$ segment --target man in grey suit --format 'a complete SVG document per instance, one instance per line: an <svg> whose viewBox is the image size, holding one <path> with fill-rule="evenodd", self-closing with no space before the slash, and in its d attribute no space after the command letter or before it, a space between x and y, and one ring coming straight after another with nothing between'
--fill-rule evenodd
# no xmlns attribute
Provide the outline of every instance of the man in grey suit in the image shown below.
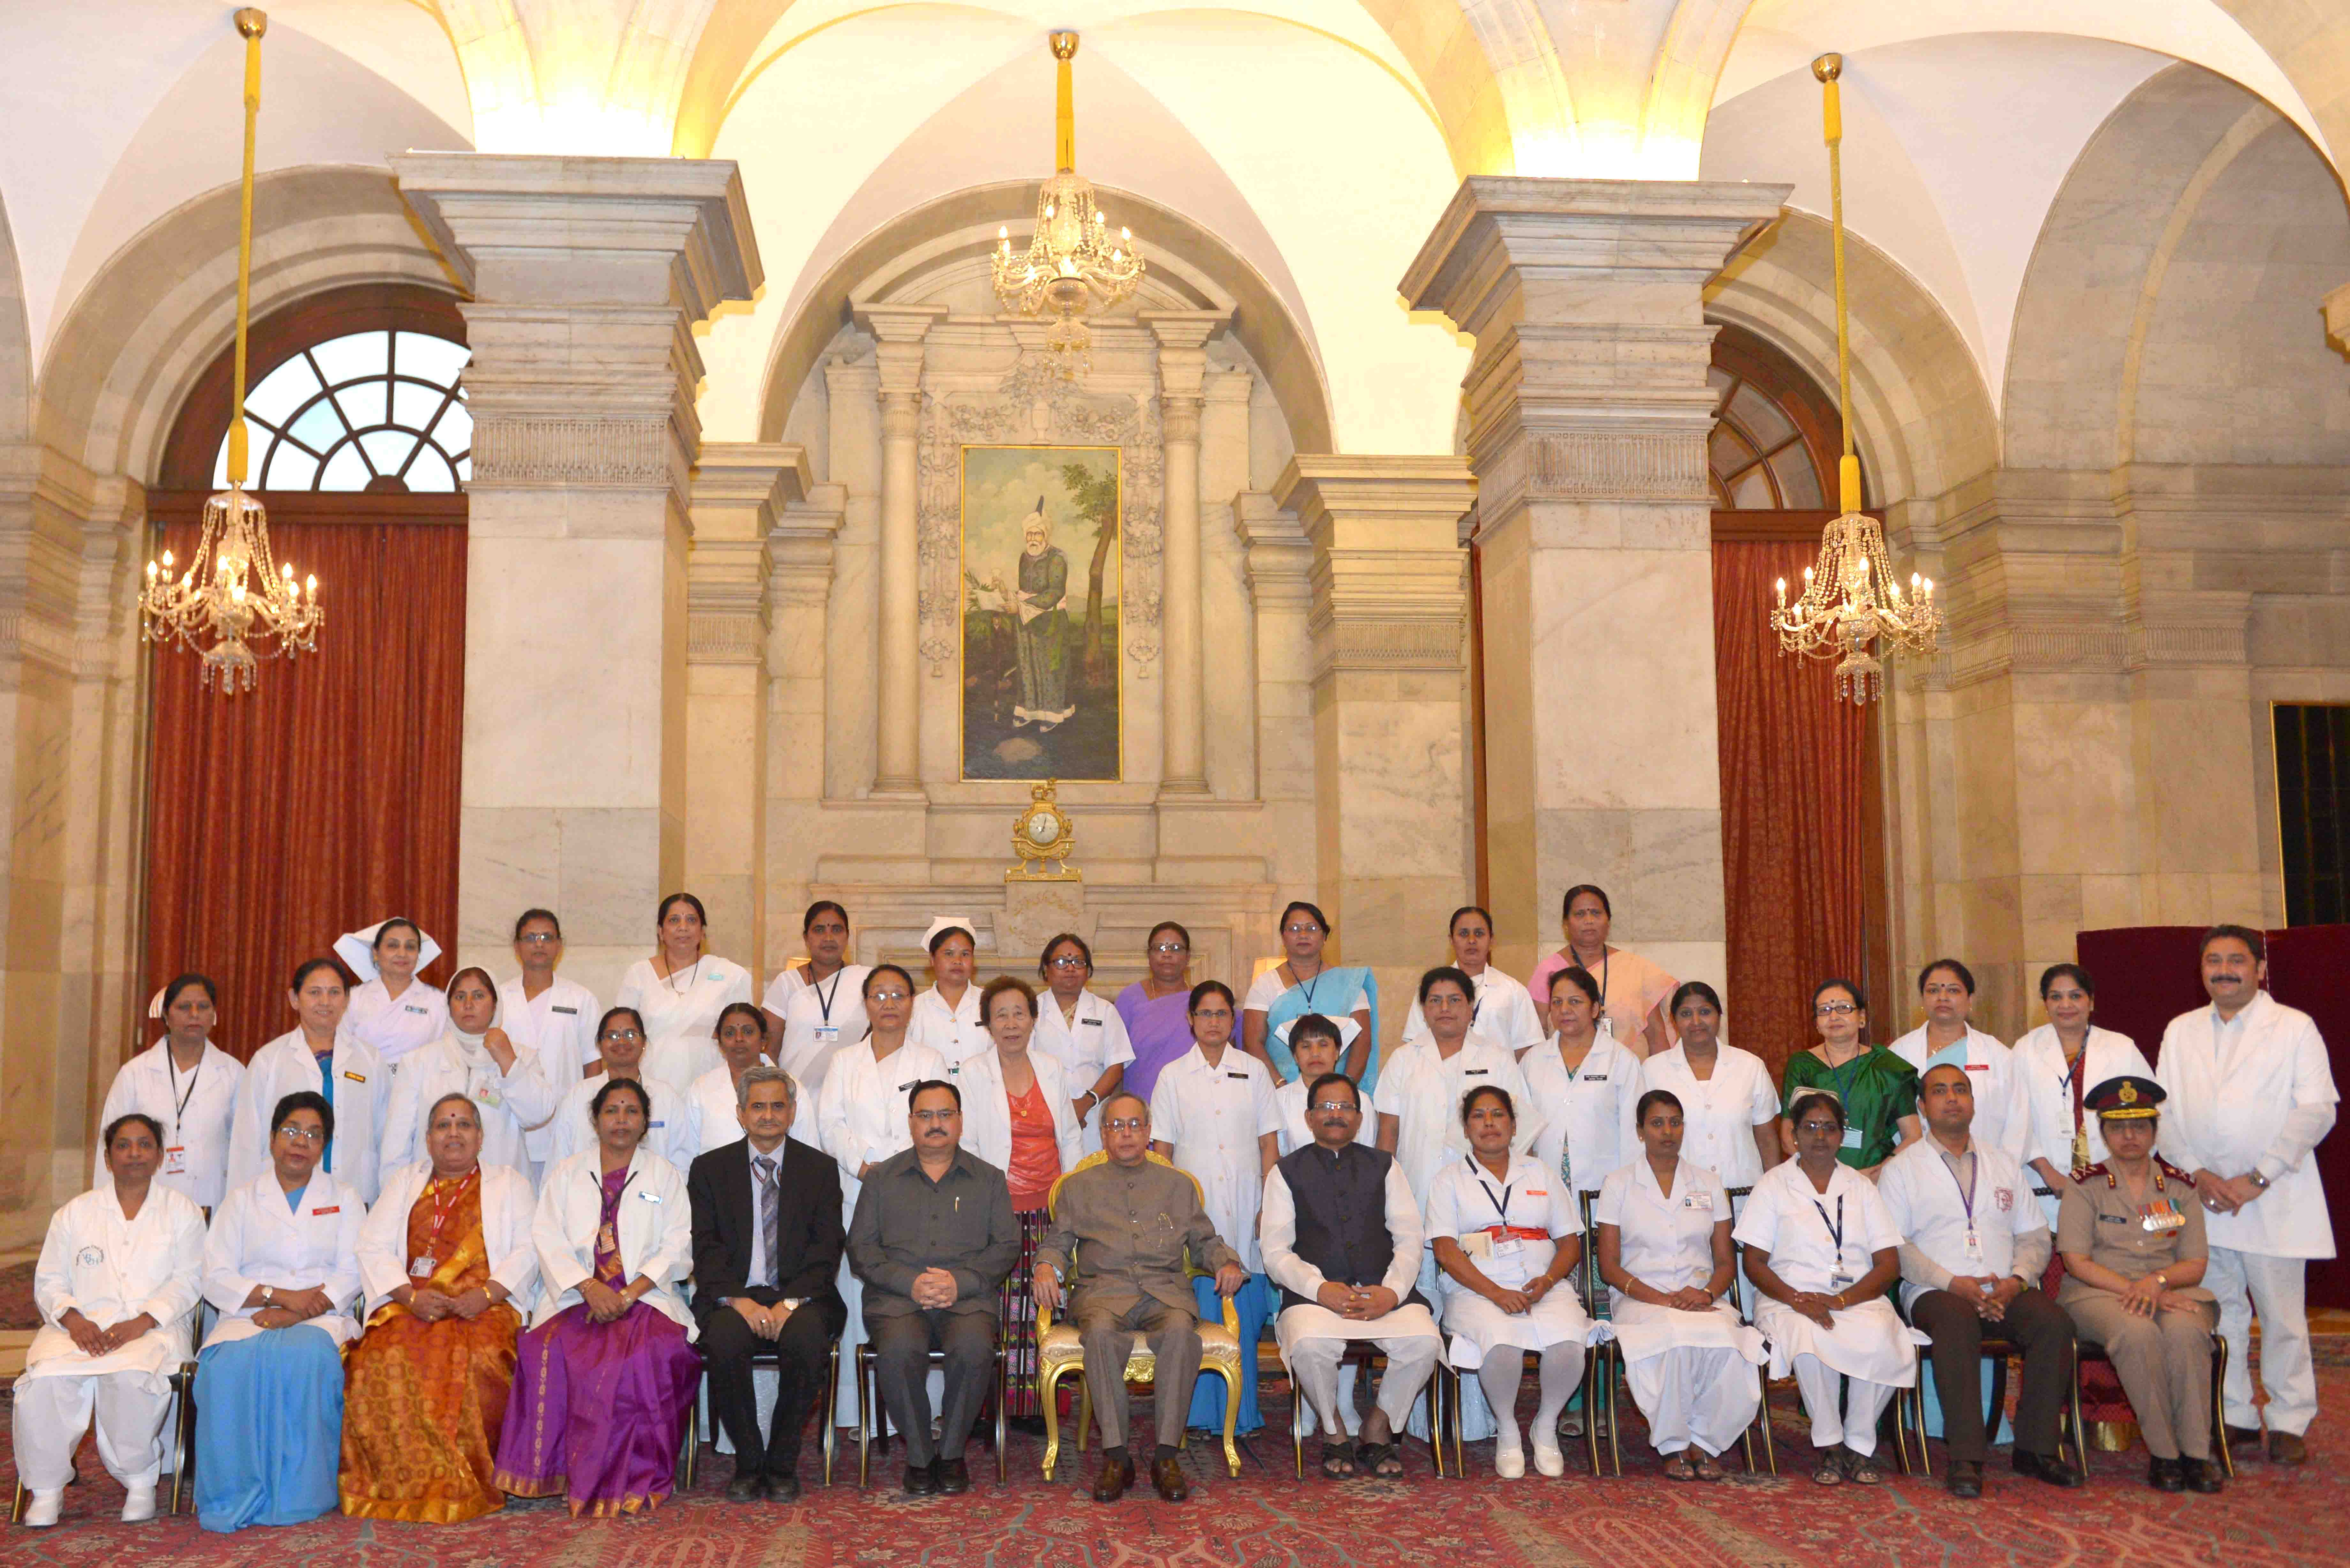
<svg viewBox="0 0 2350 1568"><path fill-rule="evenodd" d="M1127 1446L1128 1396L1124 1372L1136 1338L1147 1336L1155 1360L1154 1396L1158 1442L1152 1465L1152 1482L1162 1499L1178 1502L1189 1495L1179 1461L1185 1421L1202 1357L1189 1262L1215 1271L1218 1291L1229 1298L1248 1278L1237 1253L1217 1234L1189 1174L1148 1159L1150 1133L1148 1105L1132 1093L1120 1092L1102 1106L1105 1163L1063 1179L1054 1210L1054 1228L1039 1245L1032 1289L1039 1308L1059 1308L1073 1260L1082 1249L1084 1272L1072 1288L1068 1314L1079 1330L1092 1405L1102 1423L1106 1457L1092 1494L1097 1501L1116 1501L1132 1482L1135 1469Z"/></svg>

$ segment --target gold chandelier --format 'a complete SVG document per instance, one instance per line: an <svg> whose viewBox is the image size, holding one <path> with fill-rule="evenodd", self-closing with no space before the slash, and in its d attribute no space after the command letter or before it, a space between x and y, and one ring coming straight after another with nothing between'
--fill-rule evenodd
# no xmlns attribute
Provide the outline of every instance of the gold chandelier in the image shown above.
<svg viewBox="0 0 2350 1568"><path fill-rule="evenodd" d="M1096 204L1092 184L1075 171L1072 61L1079 42L1074 30L1050 34L1051 51L1057 63L1056 111L1056 171L1040 189L1035 229L1024 254L1014 254L1007 226L1000 229L993 263L993 287L1006 310L1026 316L1051 315L1045 345L1066 376L1073 376L1090 346L1090 334L1082 317L1090 311L1107 310L1131 296L1145 270L1127 228L1111 234L1107 220Z"/></svg>
<svg viewBox="0 0 2350 1568"><path fill-rule="evenodd" d="M244 125L233 387L226 470L229 489L206 500L199 544L185 570L177 575L172 551L148 563L140 606L143 639L151 642L178 641L202 657L201 684L226 694L254 690L260 658L312 651L324 611L317 605L315 575L296 588L294 566L274 564L263 505L244 489L250 457L244 405L255 182L255 150L260 85L260 42L267 23L264 12L249 8L236 11L234 23L245 40Z"/></svg>
<svg viewBox="0 0 2350 1568"><path fill-rule="evenodd" d="M1841 173L1840 56L1830 52L1813 62L1813 72L1824 86L1824 121L1830 171L1842 453L1838 467L1840 514L1825 529L1817 566L1804 568L1804 589L1791 607L1783 577L1776 583L1777 609L1771 618L1783 652L1838 659L1835 674L1838 696L1862 704L1883 691L1883 667L1878 651L1932 656L1941 624L1931 580L1912 573L1906 592L1888 563L1880 524L1862 511L1862 490L1853 430Z"/></svg>

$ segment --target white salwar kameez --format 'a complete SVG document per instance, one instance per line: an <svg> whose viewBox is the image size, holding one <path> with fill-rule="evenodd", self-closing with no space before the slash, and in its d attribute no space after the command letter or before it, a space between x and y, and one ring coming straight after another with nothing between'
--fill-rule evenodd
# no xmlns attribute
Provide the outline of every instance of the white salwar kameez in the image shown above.
<svg viewBox="0 0 2350 1568"><path fill-rule="evenodd" d="M163 1465L160 1436L172 1402L169 1376L190 1358L192 1315L202 1290L205 1232L203 1218L194 1202L155 1179L136 1217L126 1220L110 1184L73 1198L52 1216L36 1269L33 1294L43 1324L26 1351L26 1368L13 1388L13 1450L19 1478L33 1491L60 1490L73 1476L73 1456L95 1415L99 1455L109 1473L127 1487L152 1487ZM102 1330L147 1314L157 1327L117 1350L94 1358L81 1351L59 1320L74 1309Z"/></svg>
<svg viewBox="0 0 2350 1568"><path fill-rule="evenodd" d="M379 1159L390 1097L390 1080L374 1049L344 1028L338 1030L329 1063L333 1075L330 1096L335 1128L326 1166L341 1184L354 1190L362 1203L372 1202L380 1188ZM228 1158L227 1181L231 1189L246 1184L272 1168L269 1145L275 1130L269 1124L279 1099L296 1092L326 1092L319 1063L299 1028L262 1046L247 1064L238 1090Z"/></svg>
<svg viewBox="0 0 2350 1568"><path fill-rule="evenodd" d="M587 1064L598 1058L597 1031L601 1013L595 995L585 987L558 975L535 998L525 997L523 977L517 975L500 983L498 1022L515 1045L530 1049L558 1103L586 1075ZM525 1147L533 1165L542 1168L554 1158L549 1122L525 1129Z"/></svg>
<svg viewBox="0 0 2350 1568"><path fill-rule="evenodd" d="M342 1026L371 1045L388 1070L396 1077L402 1058L441 1038L451 1025L444 992L413 978L397 999L392 998L380 976L368 980L351 991Z"/></svg>
<svg viewBox="0 0 2350 1568"><path fill-rule="evenodd" d="M1773 1376L1795 1376L1811 1418L1813 1444L1819 1449L1842 1444L1862 1457L1875 1452L1878 1417L1898 1388L1915 1386L1920 1337L1904 1324L1888 1298L1879 1296L1832 1313L1832 1327L1823 1328L1785 1303L1764 1298L1756 1312L1757 1324L1770 1344ZM1795 1160L1786 1161L1764 1174L1732 1232L1738 1244L1762 1249L1773 1272L1794 1290L1832 1294L1870 1272L1877 1251L1898 1247L1902 1239L1873 1182L1840 1163L1832 1167L1828 1189L1819 1193ZM1848 1403L1839 1411L1837 1375L1852 1379Z"/></svg>
<svg viewBox="0 0 2350 1568"><path fill-rule="evenodd" d="M153 1179L207 1210L218 1206L229 1182L231 1140L236 1096L246 1068L207 1041L194 1069L180 1072L172 1057L168 1037L126 1061L118 1071L105 1098L98 1123L100 1133L119 1117L138 1111L154 1118L162 1130L162 1161ZM93 1159L93 1187L104 1188L109 1183L101 1147Z"/></svg>
<svg viewBox="0 0 2350 1568"><path fill-rule="evenodd" d="M518 1170L527 1182L532 1177L524 1128L546 1123L555 1112L557 1101L528 1048L516 1045L513 1067L502 1074L485 1046L467 1044L452 1033L436 1044L411 1055L392 1085L380 1159L382 1173L428 1157L426 1138L432 1105L451 1093L471 1097L478 1110L482 1135L481 1162Z"/></svg>
<svg viewBox="0 0 2350 1568"><path fill-rule="evenodd" d="M642 1145L683 1170L701 1150L688 1093L658 1078L624 1073L641 1085L651 1105ZM602 1071L579 1081L566 1092L554 1115L540 1126L547 1139L542 1163L542 1174L562 1160L600 1144L591 1114L593 1099L613 1075Z"/></svg>
<svg viewBox="0 0 2350 1568"><path fill-rule="evenodd" d="M1762 1334L1742 1324L1729 1301L1718 1298L1711 1310L1692 1312L1634 1299L1611 1288L1609 1331L1621 1350L1633 1398L1647 1420L1653 1447L1668 1456L1694 1444L1709 1456L1720 1455L1742 1434L1760 1408L1761 1386L1754 1370L1768 1359ZM1713 1275L1713 1229L1731 1217L1727 1187L1715 1173L1686 1158L1679 1160L1669 1196L1644 1154L1607 1178L1594 1204L1594 1222L1617 1228L1619 1264L1626 1273L1662 1293L1705 1286Z"/></svg>
<svg viewBox="0 0 2350 1568"><path fill-rule="evenodd" d="M808 1091L819 1091L833 1058L865 1036L868 1023L864 1005L864 986L871 969L868 965L846 964L831 975L812 983L803 964L786 968L770 982L762 1002L763 1009L784 1022L783 1036L770 1044L772 1058Z"/></svg>
<svg viewBox="0 0 2350 1568"><path fill-rule="evenodd" d="M634 1008L644 1021L648 1040L642 1064L646 1071L672 1084L689 1085L702 1073L721 1064L715 1035L717 1021L727 1005L754 1001L755 981L746 970L720 956L705 954L693 963L665 978L656 973L650 959L635 961L624 973L615 1004Z"/></svg>
<svg viewBox="0 0 2350 1568"><path fill-rule="evenodd" d="M907 1037L909 1043L928 1046L941 1057L951 1074L957 1071L964 1061L992 1048L993 1044L981 1019L979 1007L982 987L968 984L960 1001L950 1007L934 985L916 995Z"/></svg>
<svg viewBox="0 0 2350 1568"><path fill-rule="evenodd" d="M1036 1022L1030 1042L1030 1050L1049 1057L1058 1064L1072 1100L1090 1091L1110 1066L1130 1064L1135 1055L1122 1018L1111 1002L1089 990L1079 992L1073 1018L1063 1014L1058 999L1048 991L1038 995ZM1089 1108L1080 1136L1083 1155L1101 1149L1099 1104Z"/></svg>
<svg viewBox="0 0 2350 1568"><path fill-rule="evenodd" d="M1282 1308L1275 1321L1275 1337L1284 1360L1327 1439L1340 1437L1342 1429L1337 1405L1337 1363L1348 1341L1372 1341L1389 1360L1376 1401L1395 1432L1404 1431L1443 1343L1430 1308L1411 1299L1425 1246L1420 1215L1399 1164L1391 1162L1385 1179L1385 1222L1393 1244L1392 1260L1379 1283L1398 1296L1399 1307L1376 1320L1347 1319L1314 1299L1327 1277L1295 1253L1295 1203L1279 1167L1264 1177L1262 1193L1261 1242L1264 1271L1275 1284L1306 1299Z"/></svg>
<svg viewBox="0 0 2350 1568"><path fill-rule="evenodd" d="M1559 1179L1523 1154L1510 1160L1506 1179L1498 1180L1471 1156L1447 1164L1432 1176L1422 1210L1428 1237L1451 1236L1468 1251L1475 1268L1504 1289L1521 1289L1549 1268L1557 1250L1555 1238L1582 1234L1581 1215ZM1490 1353L1506 1347L1540 1352L1558 1345L1587 1344L1593 1328L1570 1279L1562 1279L1523 1314L1511 1314L1439 1269L1443 1325L1450 1333L1449 1363L1461 1369L1478 1369Z"/></svg>

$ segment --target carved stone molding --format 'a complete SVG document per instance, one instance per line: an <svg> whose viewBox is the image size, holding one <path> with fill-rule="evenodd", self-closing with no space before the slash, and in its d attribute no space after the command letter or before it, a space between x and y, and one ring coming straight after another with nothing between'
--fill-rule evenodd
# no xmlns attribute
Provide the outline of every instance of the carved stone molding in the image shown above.
<svg viewBox="0 0 2350 1568"><path fill-rule="evenodd" d="M2128 647L2127 668L2134 671L2150 668L2241 667L2249 663L2245 624L2241 620L2191 624L2150 624L2134 618L2127 625Z"/></svg>
<svg viewBox="0 0 2350 1568"><path fill-rule="evenodd" d="M1494 458L1481 482L1485 494L1502 497L1521 495L1527 501L1606 499L1705 503L1710 496L1704 433L1692 431L1686 432L1620 435L1544 434L1507 444Z"/></svg>
<svg viewBox="0 0 2350 1568"><path fill-rule="evenodd" d="M495 486L641 489L668 487L681 477L680 457L668 418L625 421L513 418L484 419L477 426L473 454L472 489Z"/></svg>
<svg viewBox="0 0 2350 1568"><path fill-rule="evenodd" d="M760 665L764 660L766 628L764 616L756 611L694 611L689 614L687 659L691 665Z"/></svg>

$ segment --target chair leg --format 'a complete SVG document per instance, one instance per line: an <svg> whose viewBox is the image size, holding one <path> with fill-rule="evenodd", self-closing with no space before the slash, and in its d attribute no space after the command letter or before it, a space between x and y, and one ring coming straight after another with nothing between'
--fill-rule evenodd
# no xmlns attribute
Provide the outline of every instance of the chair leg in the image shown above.
<svg viewBox="0 0 2350 1568"><path fill-rule="evenodd" d="M1220 1367L1215 1369L1223 1380L1225 1390L1222 1439L1229 1476L1236 1480L1241 1471L1241 1460L1235 1439L1238 1405L1243 1395L1243 1385L1232 1372Z"/></svg>
<svg viewBox="0 0 2350 1568"><path fill-rule="evenodd" d="M2069 1399L2069 1416L2072 1428L2078 1473L2085 1481L2088 1479L2089 1468L2082 1405L2082 1365L2076 1357L2075 1374Z"/></svg>
<svg viewBox="0 0 2350 1568"><path fill-rule="evenodd" d="M2224 1387L2229 1355L2227 1342L2216 1333L2212 1334L2213 1350L2211 1384L2211 1427L2212 1443L2218 1451L2223 1474L2230 1480L2235 1479L2236 1471L2230 1446L2228 1442L2224 1417Z"/></svg>
<svg viewBox="0 0 2350 1568"><path fill-rule="evenodd" d="M27 1491L20 1477L16 1482L9 1516L10 1524L21 1523L27 1503Z"/></svg>
<svg viewBox="0 0 2350 1568"><path fill-rule="evenodd" d="M1621 1460L1619 1394L1622 1383L1623 1366L1619 1349L1612 1342L1604 1347L1603 1374L1606 1379L1609 1421L1610 1469L1612 1477L1620 1479L1622 1472Z"/></svg>
<svg viewBox="0 0 2350 1568"><path fill-rule="evenodd" d="M1593 1352L1587 1351L1584 1384L1585 1433L1587 1459L1592 1476L1596 1480L1601 1474L1599 1449L1599 1426L1606 1417L1603 1412L1603 1396L1600 1390L1596 1367L1598 1358Z"/></svg>
<svg viewBox="0 0 2350 1568"><path fill-rule="evenodd" d="M1007 1437L1007 1407L1009 1382L1008 1365L1008 1350L1000 1345L997 1351L996 1379L996 1406L994 1422L994 1434L999 1486L1008 1482Z"/></svg>
<svg viewBox="0 0 2350 1568"><path fill-rule="evenodd" d="M834 1468L838 1446L837 1420L840 1350L839 1341L836 1339L831 1348L829 1371L824 1405L820 1416L820 1447L823 1467L823 1485L828 1489L833 1483Z"/></svg>
<svg viewBox="0 0 2350 1568"><path fill-rule="evenodd" d="M194 1504L192 1483L195 1457L193 1438L194 1423L193 1376L183 1379L179 1401L176 1441L178 1451L170 1501L170 1515L178 1516L183 1490L187 1494L191 1509Z"/></svg>
<svg viewBox="0 0 2350 1568"><path fill-rule="evenodd" d="M870 1449L873 1427L868 1400L870 1383L868 1359L865 1345L859 1345L856 1352L854 1372L857 1381L859 1454L858 1486L862 1490L869 1484Z"/></svg>
<svg viewBox="0 0 2350 1568"><path fill-rule="evenodd" d="M1045 1442L1041 1467L1043 1479L1049 1483L1054 1478L1061 1446L1061 1438L1057 1414L1057 1388L1066 1368L1055 1367L1039 1377L1038 1393L1045 1431Z"/></svg>
<svg viewBox="0 0 2350 1568"><path fill-rule="evenodd" d="M1765 1461L1769 1473L1775 1477L1778 1473L1775 1456L1775 1443L1772 1429L1772 1418L1770 1400L1770 1384L1767 1366L1757 1366L1759 1398L1757 1420L1762 1437Z"/></svg>

